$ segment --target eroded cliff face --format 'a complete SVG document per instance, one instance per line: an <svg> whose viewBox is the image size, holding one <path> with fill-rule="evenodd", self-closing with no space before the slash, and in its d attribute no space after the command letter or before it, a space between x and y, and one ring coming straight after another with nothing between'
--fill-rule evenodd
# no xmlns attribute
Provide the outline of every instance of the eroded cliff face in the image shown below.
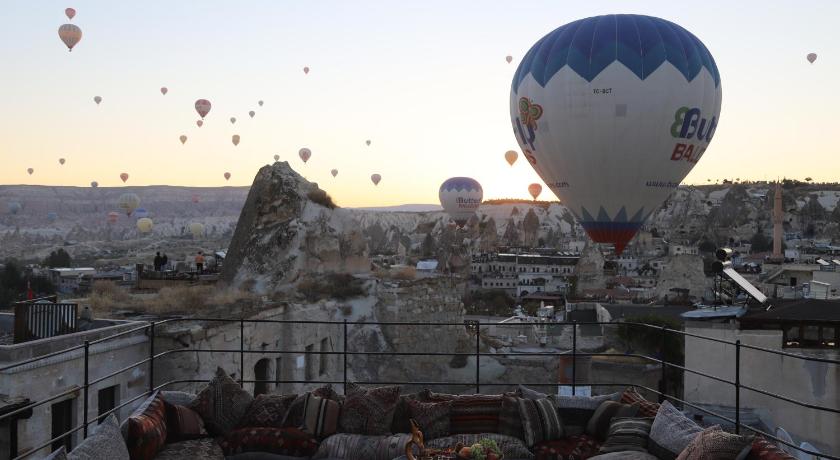
<svg viewBox="0 0 840 460"><path fill-rule="evenodd" d="M349 211L332 207L325 192L295 172L287 162L277 162L272 165L261 168L256 177L244 205L224 263L221 279L238 286L245 286L261 293L272 293L286 288L300 279L302 274L335 272L358 273L368 272L370 266L367 245L358 223L353 220Z"/></svg>

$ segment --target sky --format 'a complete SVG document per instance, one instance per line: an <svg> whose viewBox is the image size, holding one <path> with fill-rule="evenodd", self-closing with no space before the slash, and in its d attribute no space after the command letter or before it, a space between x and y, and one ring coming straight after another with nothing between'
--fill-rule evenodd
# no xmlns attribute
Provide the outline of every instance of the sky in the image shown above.
<svg viewBox="0 0 840 460"><path fill-rule="evenodd" d="M250 185L259 168L272 162L274 154L329 192L340 206L374 206L436 202L440 182L451 176L472 176L483 184L485 198L528 197L527 185L541 180L522 157L512 168L503 160L504 151L518 149L509 118L509 84L520 59L537 40L555 28L579 18L610 13L648 14L678 23L699 37L713 54L721 73L723 100L720 121L710 148L684 182L697 184L724 178L761 180L788 177L836 181L840 172L840 148L831 140L838 128L840 45L836 30L840 1L816 0L774 2L750 0L689 2L659 1L422 1L146 1L142 2L15 0L4 2L0 43L0 184L25 184L121 186L120 172L130 173L129 185L161 184L195 186ZM68 5L78 10L72 22L83 30L83 40L69 53L56 34ZM214 106L200 129L193 103L198 98L209 99ZM302 146L312 150L312 158L305 165L296 154ZM820 56L812 66L804 57L811 51ZM369 181L374 172L383 175L378 187ZM233 134L242 136L238 147L230 142ZM554 199L546 186L540 199ZM165 97L158 90L164 85L170 90Z"/></svg>

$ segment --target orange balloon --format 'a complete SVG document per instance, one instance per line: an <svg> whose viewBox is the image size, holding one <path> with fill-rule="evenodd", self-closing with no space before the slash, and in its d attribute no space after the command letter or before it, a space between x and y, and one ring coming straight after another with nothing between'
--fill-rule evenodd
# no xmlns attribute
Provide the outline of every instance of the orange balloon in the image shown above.
<svg viewBox="0 0 840 460"><path fill-rule="evenodd" d="M533 197L534 201L539 196L542 190L542 186L541 185L536 183L531 183L528 187L529 194Z"/></svg>

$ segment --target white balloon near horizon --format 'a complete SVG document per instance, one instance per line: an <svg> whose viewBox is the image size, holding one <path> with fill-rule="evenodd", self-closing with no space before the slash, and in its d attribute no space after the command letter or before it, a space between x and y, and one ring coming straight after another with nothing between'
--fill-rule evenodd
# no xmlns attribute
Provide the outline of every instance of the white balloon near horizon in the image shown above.
<svg viewBox="0 0 840 460"><path fill-rule="evenodd" d="M443 182L439 189L439 196L440 204L453 222L459 227L463 227L470 218L475 215L479 208L483 199L483 189L479 182L474 179L467 177L452 177Z"/></svg>

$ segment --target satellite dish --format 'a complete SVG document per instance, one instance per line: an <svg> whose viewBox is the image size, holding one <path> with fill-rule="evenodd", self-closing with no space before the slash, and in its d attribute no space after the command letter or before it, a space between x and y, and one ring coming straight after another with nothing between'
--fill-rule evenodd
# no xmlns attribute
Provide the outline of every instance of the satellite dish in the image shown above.
<svg viewBox="0 0 840 460"><path fill-rule="evenodd" d="M786 442L792 445L796 445L790 435L786 430L781 427L777 427L775 431L775 436L782 441ZM798 451L790 445L780 444L780 448L786 452L790 454L794 454Z"/></svg>
<svg viewBox="0 0 840 460"><path fill-rule="evenodd" d="M807 452L798 451L795 456L800 460L818 460L821 458L820 456L806 453ZM807 442L802 442L799 447L804 450L812 452L821 453L818 449L811 444Z"/></svg>

